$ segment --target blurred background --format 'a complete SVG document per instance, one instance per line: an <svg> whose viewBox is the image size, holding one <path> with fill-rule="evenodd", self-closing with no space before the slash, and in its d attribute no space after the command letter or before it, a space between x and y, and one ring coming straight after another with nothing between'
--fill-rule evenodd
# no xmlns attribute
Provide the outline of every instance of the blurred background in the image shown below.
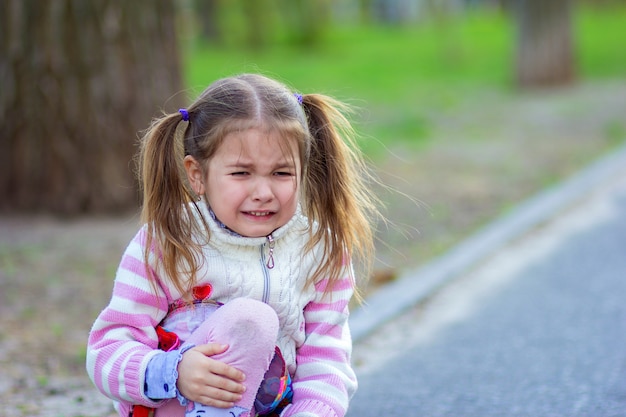
<svg viewBox="0 0 626 417"><path fill-rule="evenodd" d="M3 324L0 330L0 398L11 398L16 407L12 415L40 415L55 398L67 406L83 407L94 394L84 374L84 345L90 325L107 302L120 254L138 227L139 198L134 161L138 136L153 116L184 106L215 79L243 72L257 72L276 78L302 93L320 92L344 100L356 108L352 119L374 172L387 187L371 186L384 203L389 224L380 224L376 270L364 289L367 294L405 269L423 264L529 196L564 179L593 160L623 144L626 136L626 0L215 0L5 0L0 3L0 312ZM92 414L73 414L69 409L57 415L105 415L92 407Z"/></svg>

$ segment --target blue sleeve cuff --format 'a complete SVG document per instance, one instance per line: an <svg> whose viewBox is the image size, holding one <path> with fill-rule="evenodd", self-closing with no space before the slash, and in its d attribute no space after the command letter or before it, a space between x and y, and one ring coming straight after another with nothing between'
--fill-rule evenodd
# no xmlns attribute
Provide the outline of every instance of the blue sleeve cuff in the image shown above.
<svg viewBox="0 0 626 417"><path fill-rule="evenodd" d="M188 350L194 347L194 345L185 345L183 348L157 354L149 362L147 366L145 380L144 392L147 397L153 400L158 400L174 398L178 398L181 403L185 400L187 402L177 391L176 384L178 377L177 367L182 358L182 354Z"/></svg>

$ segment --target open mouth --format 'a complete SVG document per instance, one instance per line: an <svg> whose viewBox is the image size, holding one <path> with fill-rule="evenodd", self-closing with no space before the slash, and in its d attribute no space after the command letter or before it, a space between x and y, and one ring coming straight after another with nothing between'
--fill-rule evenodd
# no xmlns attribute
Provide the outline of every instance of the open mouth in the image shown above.
<svg viewBox="0 0 626 417"><path fill-rule="evenodd" d="M246 214L254 217L266 217L274 214L274 212L268 211L248 211L244 213Z"/></svg>

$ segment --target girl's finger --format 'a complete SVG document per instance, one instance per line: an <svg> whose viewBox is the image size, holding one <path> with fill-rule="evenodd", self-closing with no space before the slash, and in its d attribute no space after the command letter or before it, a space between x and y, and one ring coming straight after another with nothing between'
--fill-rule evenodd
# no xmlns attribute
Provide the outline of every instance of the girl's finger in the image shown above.
<svg viewBox="0 0 626 417"><path fill-rule="evenodd" d="M212 386L207 386L203 388L203 392L199 397L199 401L204 404L213 406L221 408L225 408L232 407L236 402L241 401L242 395L216 388Z"/></svg>
<svg viewBox="0 0 626 417"><path fill-rule="evenodd" d="M245 392L246 388L244 385L229 378L220 375L215 373L207 375L205 382L206 385L223 391L239 395Z"/></svg>
<svg viewBox="0 0 626 417"><path fill-rule="evenodd" d="M210 344L197 345L194 349L202 353L207 356L211 356L223 353L227 350L229 346L225 344L210 343Z"/></svg>

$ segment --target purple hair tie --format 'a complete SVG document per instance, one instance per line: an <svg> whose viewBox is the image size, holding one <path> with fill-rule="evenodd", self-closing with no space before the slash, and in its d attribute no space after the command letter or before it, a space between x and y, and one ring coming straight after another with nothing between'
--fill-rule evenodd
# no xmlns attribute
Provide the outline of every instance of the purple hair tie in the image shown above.
<svg viewBox="0 0 626 417"><path fill-rule="evenodd" d="M302 104L303 102L303 98L302 94L296 93L294 93L294 95L296 98L299 104Z"/></svg>
<svg viewBox="0 0 626 417"><path fill-rule="evenodd" d="M183 108L182 108L178 110L179 112L182 116L182 120L185 121L189 121L189 114L187 110Z"/></svg>

